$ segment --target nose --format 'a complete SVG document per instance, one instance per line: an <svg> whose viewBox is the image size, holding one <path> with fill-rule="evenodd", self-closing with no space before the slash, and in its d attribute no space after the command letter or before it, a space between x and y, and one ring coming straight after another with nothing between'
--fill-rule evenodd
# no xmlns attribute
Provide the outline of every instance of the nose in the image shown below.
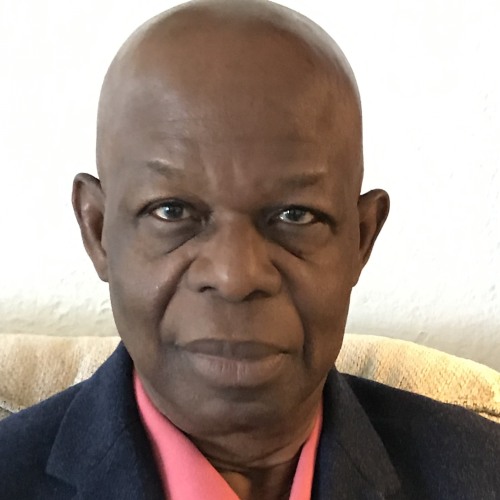
<svg viewBox="0 0 500 500"><path fill-rule="evenodd" d="M210 292L230 302L239 302L258 297L272 296L279 292L281 285L281 275L269 257L269 242L259 232L251 221L232 220L218 226L210 236L200 242L201 248L188 270L187 275L187 281L190 289L197 292Z"/></svg>

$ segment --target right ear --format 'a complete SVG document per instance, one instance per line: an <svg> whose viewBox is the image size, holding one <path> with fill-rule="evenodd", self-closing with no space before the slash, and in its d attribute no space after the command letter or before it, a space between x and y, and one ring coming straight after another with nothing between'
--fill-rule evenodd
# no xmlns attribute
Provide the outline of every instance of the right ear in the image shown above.
<svg viewBox="0 0 500 500"><path fill-rule="evenodd" d="M72 202L74 210L81 232L83 242L86 250L92 261L100 279L106 282L108 281L107 260L106 252L102 242L103 233L105 198L100 181L92 175L84 173L79 173L75 178L73 183Z"/></svg>

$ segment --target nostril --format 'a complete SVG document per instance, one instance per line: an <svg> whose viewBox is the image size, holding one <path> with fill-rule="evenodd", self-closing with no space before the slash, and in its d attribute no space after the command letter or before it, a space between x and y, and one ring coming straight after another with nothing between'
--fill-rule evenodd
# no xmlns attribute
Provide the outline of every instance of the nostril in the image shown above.
<svg viewBox="0 0 500 500"><path fill-rule="evenodd" d="M219 291L217 292L230 301L244 302L251 301L256 299L269 297L269 294L264 291L260 290L252 290L246 295L243 290L229 290L212 286L201 286L198 290L199 293Z"/></svg>
<svg viewBox="0 0 500 500"><path fill-rule="evenodd" d="M258 290L254 290L244 298L244 301L249 301L258 299L262 298L266 298L270 296L270 294L265 292L266 291Z"/></svg>

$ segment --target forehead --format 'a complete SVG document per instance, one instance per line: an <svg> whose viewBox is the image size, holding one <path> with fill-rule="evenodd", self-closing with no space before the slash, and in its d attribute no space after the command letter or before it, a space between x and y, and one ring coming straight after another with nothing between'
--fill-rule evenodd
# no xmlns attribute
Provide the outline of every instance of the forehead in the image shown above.
<svg viewBox="0 0 500 500"><path fill-rule="evenodd" d="M219 29L217 33L207 30L169 40L159 39L159 35L148 38L132 56L123 72L118 92L122 97L121 107L127 109L129 121L135 113L145 118L158 116L156 112L167 113L170 121L204 117L208 115L224 117L225 122L237 117L241 126L252 121L252 117L256 115L261 119L263 114L283 120L285 114L292 123L298 119L302 122L311 117L316 120L319 114L330 118L329 104L343 89L333 81L333 75L325 70L323 62L309 53L300 41L289 37L278 36L274 31L235 33L233 29Z"/></svg>
<svg viewBox="0 0 500 500"><path fill-rule="evenodd" d="M106 124L107 144L105 159L106 165L140 165L156 158L164 158L177 164L197 165L209 158L216 159L220 168L227 168L227 163L248 163L248 158L253 157L266 167L264 157L271 162L289 165L323 163L332 165L346 163L346 158L338 159L359 149L360 134L356 107L348 88L337 74L299 40L271 30L263 29L242 34L230 29L219 29L216 34L209 30L186 34L170 32L168 40L163 33L148 35L120 72L116 90L110 97L109 107L113 108L112 119Z"/></svg>

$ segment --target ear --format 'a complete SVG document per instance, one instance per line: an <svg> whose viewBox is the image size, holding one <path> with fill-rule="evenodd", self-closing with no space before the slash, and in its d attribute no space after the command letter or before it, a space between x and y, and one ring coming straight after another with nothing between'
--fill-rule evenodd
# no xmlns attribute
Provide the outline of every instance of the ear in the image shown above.
<svg viewBox="0 0 500 500"><path fill-rule="evenodd" d="M102 190L100 181L96 178L89 174L81 173L75 177L73 184L72 201L74 210L81 232L83 242L86 250L92 261L100 279L106 282L108 281L107 264L107 255L102 241L104 217L104 194Z"/></svg>
<svg viewBox="0 0 500 500"><path fill-rule="evenodd" d="M359 244L359 269L356 283L363 268L367 263L372 251L375 241L385 222L389 213L390 204L389 195L383 190L377 189L368 192L360 196L358 202L359 226L359 233L360 237Z"/></svg>

